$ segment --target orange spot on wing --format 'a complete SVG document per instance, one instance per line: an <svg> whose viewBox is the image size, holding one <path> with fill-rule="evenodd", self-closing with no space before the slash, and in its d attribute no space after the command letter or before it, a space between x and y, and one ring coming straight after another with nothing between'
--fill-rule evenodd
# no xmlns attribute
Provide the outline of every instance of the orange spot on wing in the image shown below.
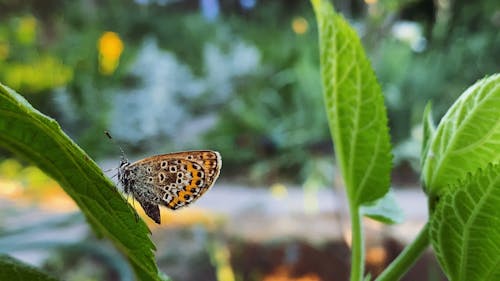
<svg viewBox="0 0 500 281"><path fill-rule="evenodd" d="M189 165L187 167L188 172L189 172L195 176L197 171L192 164L193 163L189 163Z"/></svg>
<svg viewBox="0 0 500 281"><path fill-rule="evenodd" d="M191 180L189 185L185 189L191 192L194 188L195 191L198 187L196 184L196 183L198 180L202 180L202 178L198 176L198 170L194 168L194 167L191 163L188 167L188 171L192 174L192 180ZM192 193L191 194L192 196Z"/></svg>
<svg viewBox="0 0 500 281"><path fill-rule="evenodd" d="M215 161L213 160L205 160L204 163L205 169L211 169L215 167Z"/></svg>
<svg viewBox="0 0 500 281"><path fill-rule="evenodd" d="M168 205L171 209L175 209L173 208L178 204L179 200L179 197L174 197L173 199Z"/></svg>

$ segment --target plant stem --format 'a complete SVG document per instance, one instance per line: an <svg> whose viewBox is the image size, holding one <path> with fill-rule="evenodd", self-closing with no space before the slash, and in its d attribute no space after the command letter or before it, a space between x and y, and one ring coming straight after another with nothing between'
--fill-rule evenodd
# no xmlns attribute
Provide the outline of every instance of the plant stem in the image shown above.
<svg viewBox="0 0 500 281"><path fill-rule="evenodd" d="M429 225L427 222L415 239L410 244L406 246L404 250L374 281L386 281L399 280L409 269L417 260L429 245L430 241L429 236Z"/></svg>
<svg viewBox="0 0 500 281"><path fill-rule="evenodd" d="M365 253L363 236L362 219L360 215L360 209L354 204L350 204L351 230L352 230L351 239L351 254L352 252L351 260L351 264L350 281L361 281L364 273L364 261Z"/></svg>

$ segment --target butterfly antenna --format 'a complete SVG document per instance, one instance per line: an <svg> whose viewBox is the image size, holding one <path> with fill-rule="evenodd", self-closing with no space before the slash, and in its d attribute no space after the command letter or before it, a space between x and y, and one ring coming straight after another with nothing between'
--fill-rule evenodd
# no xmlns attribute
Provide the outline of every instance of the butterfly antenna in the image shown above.
<svg viewBox="0 0 500 281"><path fill-rule="evenodd" d="M122 155L122 161L128 162L127 158L122 148L112 137L109 131L104 131L104 133L114 144L118 146ZM139 220L139 216L135 207L135 199L132 195L132 204L134 209L135 219L137 223ZM128 203L130 194L128 192L126 198L127 203ZM118 174L116 174L112 177L114 177Z"/></svg>
<svg viewBox="0 0 500 281"><path fill-rule="evenodd" d="M112 137L109 131L104 131L104 134L116 145L117 145L122 155L123 160L127 161L128 163L128 160L125 154L123 149L122 148Z"/></svg>

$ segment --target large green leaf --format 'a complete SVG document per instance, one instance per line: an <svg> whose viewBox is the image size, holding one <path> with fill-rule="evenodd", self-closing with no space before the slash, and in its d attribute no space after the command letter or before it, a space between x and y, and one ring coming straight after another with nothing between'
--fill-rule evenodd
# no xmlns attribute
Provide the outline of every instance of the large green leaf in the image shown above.
<svg viewBox="0 0 500 281"><path fill-rule="evenodd" d="M390 152L391 148L387 124L386 110L381 90L374 73L356 33L348 24L343 17L334 12L333 7L325 0L312 0L319 28L320 56L323 89L325 104L337 159L347 188L347 192L350 202L358 206L378 199L388 192L389 186L392 156Z"/></svg>
<svg viewBox="0 0 500 281"><path fill-rule="evenodd" d="M62 187L67 193L74 200L98 234L108 238L127 256L140 280L160 280L153 253L154 246L149 236L149 230L142 220L137 220L134 211L104 174L94 161L63 132L56 121L44 115L35 109L22 97L10 89L0 84L0 145L35 163L39 168L59 182Z"/></svg>
<svg viewBox="0 0 500 281"><path fill-rule="evenodd" d="M500 73L481 80L477 82L463 93L441 120L423 159L423 178L426 190L431 196L437 195L446 187L465 177L467 173L473 172L489 163L496 163L500 161Z"/></svg>
<svg viewBox="0 0 500 281"><path fill-rule="evenodd" d="M9 256L4 255L0 255L0 280L19 281L24 281L28 280L33 281L58 281L54 277L50 276L34 267L26 264L20 261Z"/></svg>
<svg viewBox="0 0 500 281"><path fill-rule="evenodd" d="M495 281L500 280L500 165L489 165L484 171L480 171L473 176L469 176L451 189L447 189L441 197L431 218L431 225L430 232L432 244L443 270L452 281Z"/></svg>

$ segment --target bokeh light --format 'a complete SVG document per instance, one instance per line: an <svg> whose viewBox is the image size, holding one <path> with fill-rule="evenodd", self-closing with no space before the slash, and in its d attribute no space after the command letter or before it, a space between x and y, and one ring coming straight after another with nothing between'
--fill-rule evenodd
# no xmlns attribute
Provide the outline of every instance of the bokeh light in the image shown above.
<svg viewBox="0 0 500 281"><path fill-rule="evenodd" d="M117 33L109 31L103 33L99 39L98 43L99 59L99 69L102 74L106 75L110 75L115 71L118 66L120 57L123 51L124 47L123 43L121 39Z"/></svg>
<svg viewBox="0 0 500 281"><path fill-rule="evenodd" d="M0 60L4 60L9 56L9 52L10 50L8 42L1 42L0 40Z"/></svg>
<svg viewBox="0 0 500 281"><path fill-rule="evenodd" d="M17 31L16 33L18 42L24 45L30 45L34 43L36 36L37 21L36 20L33 16L27 16L20 19L17 27Z"/></svg>
<svg viewBox="0 0 500 281"><path fill-rule="evenodd" d="M8 65L8 71L6 71L3 78L5 83L15 90L27 92L39 92L57 87L64 86L73 79L73 70L64 64L57 58L50 55L43 55L28 63L12 63Z"/></svg>
<svg viewBox="0 0 500 281"><path fill-rule="evenodd" d="M308 23L306 19L302 17L295 17L292 22L292 30L297 34L301 35L307 32L308 28Z"/></svg>

